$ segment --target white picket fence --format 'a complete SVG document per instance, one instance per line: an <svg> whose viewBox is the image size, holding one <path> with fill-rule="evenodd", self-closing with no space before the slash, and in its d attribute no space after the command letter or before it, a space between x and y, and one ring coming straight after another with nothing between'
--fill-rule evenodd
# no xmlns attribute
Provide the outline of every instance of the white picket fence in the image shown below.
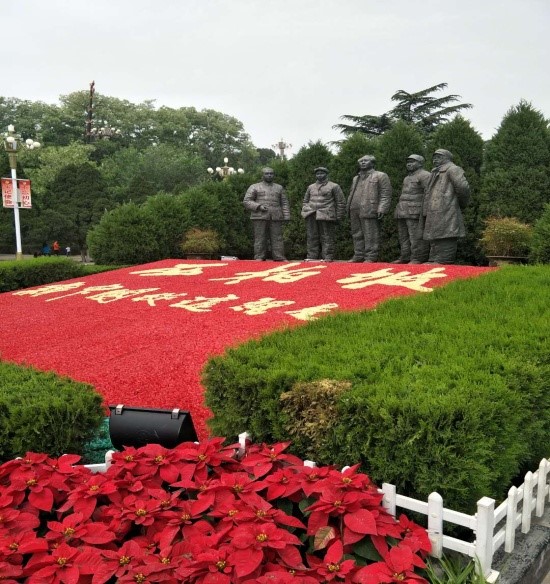
<svg viewBox="0 0 550 584"><path fill-rule="evenodd" d="M416 512L427 516L428 533L432 546L431 556L440 558L445 550L452 550L477 559L479 568L488 583L493 584L499 581L499 572L492 569L493 558L496 551L504 545L504 551L510 553L514 548L517 529L521 527L521 533L525 534L530 531L533 513L537 518L543 515L546 505L550 503L550 460L542 458L538 470L525 474L524 483L519 487L511 487L506 500L496 507L494 498L482 497L477 503L477 513L470 515L445 508L442 497L436 492L430 494L427 502L397 494L395 485L384 483L379 491L383 494L383 505L393 516L397 516L397 508ZM444 534L444 522L470 529L474 535L472 541L467 541ZM105 472L111 463L112 451L108 451L105 457L105 463L85 466L94 472ZM248 436L247 432L239 436L242 451ZM316 466L313 461L304 461L307 466Z"/></svg>

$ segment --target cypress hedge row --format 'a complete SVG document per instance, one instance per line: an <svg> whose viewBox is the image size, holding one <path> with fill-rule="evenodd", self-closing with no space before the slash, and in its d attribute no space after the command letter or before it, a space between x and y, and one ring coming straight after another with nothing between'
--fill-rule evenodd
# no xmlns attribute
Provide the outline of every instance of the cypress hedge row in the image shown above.
<svg viewBox="0 0 550 584"><path fill-rule="evenodd" d="M109 266L83 265L67 258L57 257L43 258L34 258L36 259L5 261L0 262L0 292L7 292L16 290L84 276L95 273L116 269L121 266Z"/></svg>
<svg viewBox="0 0 550 584"><path fill-rule="evenodd" d="M103 421L105 414L102 404L103 398L91 386L73 381L64 377L9 363L0 362L0 462L10 460L23 455L28 451L48 454L55 457L65 453L82 453L85 445L96 435Z"/></svg>
<svg viewBox="0 0 550 584"><path fill-rule="evenodd" d="M501 498L521 468L550 455L550 380L549 313L550 267L508 267L471 280L456 281L431 293L388 301L374 311L334 314L296 329L281 331L229 350L223 355L211 359L204 370L206 402L215 415L209 423L214 434L231 437L247 429L257 441L293 440L294 452L322 463L351 464L359 461L374 481L395 483L400 493L423 499L435 489L444 497L445 506L472 513L477 500L484 495Z"/></svg>

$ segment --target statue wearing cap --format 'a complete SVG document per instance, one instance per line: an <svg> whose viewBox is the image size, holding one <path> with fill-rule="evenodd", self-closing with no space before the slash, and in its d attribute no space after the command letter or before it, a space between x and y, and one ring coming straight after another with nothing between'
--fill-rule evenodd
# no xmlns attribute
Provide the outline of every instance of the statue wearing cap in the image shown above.
<svg viewBox="0 0 550 584"><path fill-rule="evenodd" d="M346 209L350 219L354 250L354 254L349 262L377 262L380 244L380 221L390 209L392 190L390 180L387 174L374 169L375 157L367 154L358 160L359 172L353 179L349 197L347 203Z"/></svg>
<svg viewBox="0 0 550 584"><path fill-rule="evenodd" d="M444 149L439 149L434 152L433 159L433 168L426 190L423 205L423 215L421 221L421 227L423 231L423 239L429 242L430 247L428 263L451 264L456 260L457 245L458 239L466 236L462 212L469 200L470 188L462 168L452 163L453 154L449 151Z"/></svg>
<svg viewBox="0 0 550 584"><path fill-rule="evenodd" d="M307 189L304 197L301 214L305 218L307 237L307 254L306 261L313 261L320 260L330 262L334 260L335 246L335 234L337 221L341 220L345 215L345 198L342 190L339 185L328 180L328 168L318 166L315 170L316 182L310 185Z"/></svg>
<svg viewBox="0 0 550 584"><path fill-rule="evenodd" d="M274 178L274 170L266 166L263 170L263 178L262 182L251 185L246 192L243 202L244 207L250 211L254 230L254 259L259 261L266 260L269 243L271 248L272 260L277 261L286 261L284 255L283 222L290 220L290 211L288 199L281 185L273 182Z"/></svg>
<svg viewBox="0 0 550 584"><path fill-rule="evenodd" d="M401 264L412 263L419 264L427 261L429 252L429 244L422 239L423 235L419 225L422 212L422 207L424 196L431 174L423 168L425 158L417 154L411 154L406 161L406 166L408 173L404 180L401 192L394 215L397 220L398 234L400 249L400 257L392 263Z"/></svg>

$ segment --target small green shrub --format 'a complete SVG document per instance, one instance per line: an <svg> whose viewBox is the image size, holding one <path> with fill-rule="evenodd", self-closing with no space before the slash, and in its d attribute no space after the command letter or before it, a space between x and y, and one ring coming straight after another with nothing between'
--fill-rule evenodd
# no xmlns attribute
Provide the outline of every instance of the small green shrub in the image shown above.
<svg viewBox="0 0 550 584"><path fill-rule="evenodd" d="M185 233L183 241L181 245L181 249L184 254L208 254L213 255L218 253L221 247L221 243L220 238L217 232L211 229L207 229L191 228Z"/></svg>
<svg viewBox="0 0 550 584"><path fill-rule="evenodd" d="M59 456L65 453L82 453L85 445L93 438L100 427L105 415L102 403L102 398L91 386L73 381L67 378L0 361L0 460L5 461L24 455L28 451L46 453L52 456Z"/></svg>
<svg viewBox="0 0 550 584"><path fill-rule="evenodd" d="M534 263L550 264L550 204L547 204L543 213L539 220L535 224L533 231L533 236L531 244L531 249L530 260Z"/></svg>
<svg viewBox="0 0 550 584"><path fill-rule="evenodd" d="M310 382L299 382L294 385L291 390L280 395L282 415L285 419L285 425L289 436L295 447L300 449L306 457L316 457L322 453L328 437L335 426L338 413L338 401L341 393L350 389L352 383L345 381L323 379Z"/></svg>
<svg viewBox="0 0 550 584"><path fill-rule="evenodd" d="M105 266L89 264L84 265L67 258L35 258L37 259L5 261L0 262L0 292L7 292L16 290L89 275L115 269L121 266Z"/></svg>
<svg viewBox="0 0 550 584"><path fill-rule="evenodd" d="M528 255L530 247L532 235L532 227L514 218L497 218L493 217L486 220L486 226L482 234L480 242L486 256L515 257L524 257Z"/></svg>
<svg viewBox="0 0 550 584"><path fill-rule="evenodd" d="M206 402L215 415L209 423L214 434L231 437L248 430L256 441L274 442L289 439L289 429L295 435L294 453L324 463L346 465L359 460L373 481L394 483L402 494L424 499L435 489L443 496L445 506L471 513L480 496L502 497L522 465L535 465L550 452L550 352L548 336L548 290L550 286L550 267L519 266L501 269L475 279L456 281L429 294L392 300L369 312L333 314L298 328L280 331L249 342L209 360L203 374ZM303 384L326 379L350 383L350 388L335 394L326 436L316 429L312 437L322 439L318 444L298 428L306 415L298 410L299 400L290 408L282 396Z"/></svg>

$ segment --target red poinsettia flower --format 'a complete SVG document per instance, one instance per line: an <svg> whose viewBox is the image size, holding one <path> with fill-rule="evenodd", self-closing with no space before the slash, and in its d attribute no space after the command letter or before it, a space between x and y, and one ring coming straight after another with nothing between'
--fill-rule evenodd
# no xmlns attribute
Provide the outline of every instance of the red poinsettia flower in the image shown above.
<svg viewBox="0 0 550 584"><path fill-rule="evenodd" d="M49 546L47 541L41 538L38 538L36 532L24 532L21 530L18 532L13 532L0 537L0 558L7 559L14 564L22 564L24 554L35 554L47 551Z"/></svg>
<svg viewBox="0 0 550 584"><path fill-rule="evenodd" d="M309 506L305 511L311 511L308 522L308 534L315 534L319 528L323 527L329 524L329 517L336 517L355 512L361 509L362 494L359 492L347 492L341 489L331 488L327 488L320 497L318 501Z"/></svg>
<svg viewBox="0 0 550 584"><path fill-rule="evenodd" d="M413 552L419 552L430 553L432 548L426 529L422 527L410 520L403 514L400 514L398 526L399 525L401 532L402 541L401 544L410 547Z"/></svg>
<svg viewBox="0 0 550 584"><path fill-rule="evenodd" d="M271 523L241 525L233 531L231 543L236 549L233 556L236 564L236 573L238 577L248 576L260 566L265 557L265 552L274 551L291 567L302 567L301 557L296 547L301 545L301 541L297 537L286 530L277 527Z"/></svg>
<svg viewBox="0 0 550 584"><path fill-rule="evenodd" d="M196 558L187 564L180 567L177 571L177 575L185 582L193 582L196 584L229 584L233 581L231 577L235 569L235 565L232 550L229 546L223 546L218 549L208 549L196 555Z"/></svg>
<svg viewBox="0 0 550 584"><path fill-rule="evenodd" d="M179 445L175 449L182 460L192 464L192 470L190 478L194 478L197 482L206 480L210 471L216 472L221 465L226 464L235 464L234 456L235 452L234 447L223 447L224 438L213 438L199 443L186 442Z"/></svg>
<svg viewBox="0 0 550 584"><path fill-rule="evenodd" d="M341 540L335 540L328 548L326 554L322 560L314 556L308 555L307 559L310 565L321 578L323 582L329 582L335 579L345 579L355 568L355 561L350 559L344 559L343 546Z"/></svg>
<svg viewBox="0 0 550 584"><path fill-rule="evenodd" d="M91 517L98 503L99 497L111 495L117 491L117 485L114 480L109 480L105 474L97 473L90 476L82 483L74 488L69 494L65 503L58 508L59 512L65 512L73 508L75 512L82 514L84 520Z"/></svg>
<svg viewBox="0 0 550 584"><path fill-rule="evenodd" d="M121 544L117 550L104 549L100 549L101 562L99 566L95 571L92 581L93 584L103 584L113 577L118 578L126 574L131 567L142 566L146 553L134 540L129 540Z"/></svg>
<svg viewBox="0 0 550 584"><path fill-rule="evenodd" d="M256 477L260 477L265 475L274 469L279 468L284 465L294 465L303 466L303 461L294 455L284 452L290 445L290 441L269 446L265 444L251 446L246 455L241 461L241 464Z"/></svg>
<svg viewBox="0 0 550 584"><path fill-rule="evenodd" d="M44 554L38 557L36 562L30 561L24 569L24 575L29 577L25 582L28 584L44 584L45 581L49 584L75 584L82 581L80 576L91 574L99 566L99 558L96 563L92 563L91 555L87 554L85 562L82 558L83 552L77 548L71 547L65 543L62 543L49 554Z"/></svg>
<svg viewBox="0 0 550 584"><path fill-rule="evenodd" d="M328 466L320 467L315 467L304 466L300 467L295 467L296 472L301 484L302 489L307 498L315 493L322 493L325 487L323 481L328 475L332 468Z"/></svg>
<svg viewBox="0 0 550 584"><path fill-rule="evenodd" d="M21 511L15 507L14 498L12 495L0 495L0 535L10 532L14 530L21 531L29 531L36 528L40 525L40 520L36 514Z"/></svg>
<svg viewBox="0 0 550 584"><path fill-rule="evenodd" d="M179 478L183 467L180 463L182 458L176 449L169 449L164 447L159 444L148 444L140 448L140 457L134 472L141 477L151 478L158 475L162 480L168 483L176 482Z"/></svg>
<svg viewBox="0 0 550 584"><path fill-rule="evenodd" d="M377 562L366 566L359 569L353 578L353 582L360 584L389 584L393 583L404 584L429 584L426 580L414 572L414 567L425 567L425 565L419 557L413 554L409 547L399 545L390 549L383 562Z"/></svg>
<svg viewBox="0 0 550 584"><path fill-rule="evenodd" d="M20 578L23 574L23 568L19 565L12 564L6 561L0 560L0 573L2 576L2 584L18 584L21 582Z"/></svg>
<svg viewBox="0 0 550 584"><path fill-rule="evenodd" d="M265 477L264 481L268 486L266 497L269 500L280 498L293 498L291 497L302 490L302 482L293 467L288 467L286 468L282 468Z"/></svg>
<svg viewBox="0 0 550 584"><path fill-rule="evenodd" d="M94 522L85 522L81 513L75 513L65 517L61 522L55 521L51 521L47 522L47 526L50 531L46 533L45 537L50 542L58 544L64 542L69 543L74 546L84 543L97 545L109 543L115 539L115 533L109 530L106 524Z"/></svg>

